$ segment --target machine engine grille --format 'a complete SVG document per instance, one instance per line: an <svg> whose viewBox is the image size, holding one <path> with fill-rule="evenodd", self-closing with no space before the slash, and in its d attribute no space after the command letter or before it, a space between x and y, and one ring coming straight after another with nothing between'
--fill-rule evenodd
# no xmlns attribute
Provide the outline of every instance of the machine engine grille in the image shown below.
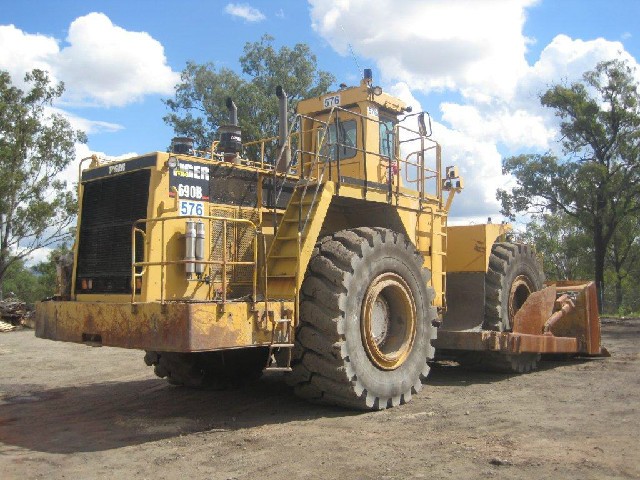
<svg viewBox="0 0 640 480"><path fill-rule="evenodd" d="M98 179L85 184L82 202L76 281L76 292L81 293L131 293L131 234L133 222L146 217L149 191L150 170L145 169L117 176ZM139 240L136 244L136 259L143 259L143 242Z"/></svg>

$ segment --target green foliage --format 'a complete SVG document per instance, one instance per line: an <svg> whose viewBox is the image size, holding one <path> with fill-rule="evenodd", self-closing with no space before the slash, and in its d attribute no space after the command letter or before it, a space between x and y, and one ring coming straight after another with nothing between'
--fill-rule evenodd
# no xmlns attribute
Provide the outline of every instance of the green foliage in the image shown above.
<svg viewBox="0 0 640 480"><path fill-rule="evenodd" d="M525 235L525 242L535 244L537 252L542 255L544 270L548 280L565 280L588 279L593 277L593 265L588 258L593 254L590 239L585 233L576 220L565 214L560 213L556 214L544 214L533 219L527 226L527 231Z"/></svg>
<svg viewBox="0 0 640 480"><path fill-rule="evenodd" d="M612 294L606 296L607 303L612 306L612 310L619 312L637 310L640 305L640 297L638 289L640 282L640 269L637 264L640 259L640 218L634 216L625 218L621 223L613 236L606 260L610 273L607 278L607 284L613 284Z"/></svg>
<svg viewBox="0 0 640 480"><path fill-rule="evenodd" d="M504 159L503 172L514 176L517 185L510 191L498 190L498 199L502 201L503 213L513 218L517 213L560 213L574 219L578 227L591 238L595 279L601 292L605 284L605 260L612 241L625 219L635 217L640 213L640 95L633 71L625 62L614 60L599 63L594 70L585 73L582 80L569 86L555 85L542 95L541 104L553 109L561 121L560 127L565 157L560 159L550 154L540 155L526 154Z"/></svg>
<svg viewBox="0 0 640 480"><path fill-rule="evenodd" d="M83 133L72 129L68 121L60 115L46 110L64 91L63 83L52 85L45 71L34 70L25 76L25 82L30 88L26 92L14 86L8 73L0 70L0 189L3 193L0 200L0 290L9 267L37 249L57 243L69 235L68 229L74 218L76 207L75 195L66 188L66 182L56 178L75 157L75 143L87 141Z"/></svg>
<svg viewBox="0 0 640 480"><path fill-rule="evenodd" d="M229 114L224 101L230 96L237 105L239 122L243 132L243 142L249 142L278 135L278 102L274 89L280 84L288 94L290 113L294 113L298 100L324 94L335 80L330 73L318 70L316 57L306 44L297 44L292 48L282 47L277 51L273 46L273 38L265 34L260 41L246 44L240 60L242 76L227 68L217 68L212 62L201 65L189 61L181 75L181 80L175 89L175 97L164 101L171 112L164 117L165 122L173 127L176 134L194 138L199 149L206 150L216 138L217 128L228 123Z"/></svg>
<svg viewBox="0 0 640 480"><path fill-rule="evenodd" d="M17 260L8 267L5 277L3 286L4 290L3 295L4 298L9 298L12 294L29 305L33 305L33 303L42 299L49 297L55 293L55 278L53 290L47 283L34 269L26 267L23 260Z"/></svg>
<svg viewBox="0 0 640 480"><path fill-rule="evenodd" d="M7 272L4 279L4 298L6 298L12 293L20 299L30 305L37 301L53 296L57 291L57 284L56 265L59 257L70 251L66 244L61 244L49 253L47 260L39 263L29 268L25 266L24 260L20 259L15 261L7 268Z"/></svg>

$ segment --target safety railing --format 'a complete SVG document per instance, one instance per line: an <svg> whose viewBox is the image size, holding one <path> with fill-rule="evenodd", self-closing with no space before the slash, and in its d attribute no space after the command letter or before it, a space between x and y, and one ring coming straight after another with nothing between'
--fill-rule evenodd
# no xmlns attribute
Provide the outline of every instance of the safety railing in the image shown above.
<svg viewBox="0 0 640 480"><path fill-rule="evenodd" d="M243 149L246 150L256 147L258 158L255 160L242 159L242 163L251 166L265 170L274 170L279 161L283 151L277 152L279 145L278 146L279 137L275 136L249 142L243 143ZM287 137L286 144L289 148L295 150L294 143L298 141L299 137L299 132L291 131ZM297 164L292 163L286 171L290 175L297 175ZM268 150L271 150L273 162L269 162L267 156ZM278 153L273 154L273 150Z"/></svg>
<svg viewBox="0 0 640 480"><path fill-rule="evenodd" d="M286 179L284 172L294 171L299 180L307 179L307 181L302 188L301 198L305 198L309 185L309 180L316 180L316 185L314 195L304 223L301 217L302 205L299 206L299 219L298 232L302 233L305 229L318 194L324 171L318 173L315 178L311 178L309 172L313 171L315 165L317 165L321 156L319 148L317 148L313 151L306 151L302 149L303 136L306 132L302 127L302 123L305 119L311 121L313 125L318 124L317 128L310 130L321 136L321 141L324 141L329 124L313 117L301 114L297 114L294 122L292 122L287 135L287 144L292 145L291 138L295 135L297 138L297 147L293 151L290 159L282 172L278 172L278 169L274 168L272 178L275 196L273 217L274 223L274 232L277 232L277 215L275 215L275 209L284 190ZM305 155L313 157L311 167L304 171L304 161ZM284 150L281 150L275 162L276 166L281 161ZM297 126L298 131L294 131Z"/></svg>
<svg viewBox="0 0 640 480"><path fill-rule="evenodd" d="M362 161L363 183L365 191L372 186L377 184L370 169L368 158L378 159L373 163L386 169L386 186L390 200L392 195L414 197L423 200L430 196L442 200L442 183L441 146L422 132L402 125L403 121L418 114L407 116L391 129L383 120L340 107L333 107L324 121L313 117L303 117L312 121L311 133L325 131L321 139L317 133L314 151L300 149L295 157L304 165L304 159L313 158L310 166L302 165L300 177L313 177L314 169L316 178L320 177L320 170L327 175L327 180L336 181L338 196L342 179L341 171L343 163L359 155ZM368 128L379 128L381 139L384 134L390 151L384 153L366 148L365 121ZM348 114L348 120L357 119L360 128L355 131L362 136L347 144L340 132L340 125ZM333 124L336 132L333 139L325 134ZM404 145L414 148L404 156L401 152ZM342 158L341 150L353 152L348 158ZM322 164L326 162L333 166L327 172ZM307 134L299 126L299 132L304 139ZM413 190L417 193L413 196L409 190Z"/></svg>
<svg viewBox="0 0 640 480"><path fill-rule="evenodd" d="M442 174L441 147L437 142L417 131L402 125L397 125L396 129L399 140L399 150L406 144L410 149L413 145L417 145L404 156L398 155L398 173L406 185L413 188L418 192L421 199L430 193L441 200L442 196L442 186L441 182ZM434 158L427 158L431 153Z"/></svg>
<svg viewBox="0 0 640 480"><path fill-rule="evenodd" d="M160 303L166 303L166 266L173 265L202 264L208 266L209 272L207 276L206 268L200 277L193 278L190 280L208 284L208 289L206 299L182 298L175 300L186 300L205 301L226 303L228 283L227 276L228 268L237 266L252 267L251 279L252 297L253 301L257 299L258 228L252 221L240 218L230 218L214 216L171 216L164 217L141 219L134 222L132 229L131 296L131 303L135 305L135 298L138 284L137 279L141 279L140 284L142 287L144 276L147 272L148 267L160 267ZM208 232L214 231L213 226L214 222L221 222L222 254L222 259L218 260L212 259L213 253L213 244L209 250L208 260L202 259L191 259L169 260L165 258L166 252L166 223L174 221L186 222L187 220L200 221L208 221L209 225ZM243 225L252 232L251 249L252 261L229 259L228 228L229 224ZM157 261L148 261L148 242L146 226L160 224L160 244L161 258ZM221 298L215 298L213 273L211 266L219 266L221 271ZM136 256L136 240L139 235L144 241L143 260L139 262ZM141 224L145 224L145 229L140 228ZM172 230L173 235L176 230Z"/></svg>

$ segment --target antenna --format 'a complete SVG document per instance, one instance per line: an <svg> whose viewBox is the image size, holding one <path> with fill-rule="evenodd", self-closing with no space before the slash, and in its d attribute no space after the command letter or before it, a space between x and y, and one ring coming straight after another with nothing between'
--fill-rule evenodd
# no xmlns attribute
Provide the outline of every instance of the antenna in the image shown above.
<svg viewBox="0 0 640 480"><path fill-rule="evenodd" d="M348 44L349 50L355 63L359 74L363 71L359 64L351 43L349 41ZM346 32L341 23L340 27L341 29L345 34L346 36Z"/></svg>

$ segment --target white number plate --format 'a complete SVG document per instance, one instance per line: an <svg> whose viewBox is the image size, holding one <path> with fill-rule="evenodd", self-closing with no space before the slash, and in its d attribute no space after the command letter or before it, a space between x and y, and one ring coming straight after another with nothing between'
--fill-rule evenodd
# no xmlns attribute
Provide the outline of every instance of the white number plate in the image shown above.
<svg viewBox="0 0 640 480"><path fill-rule="evenodd" d="M339 106L340 104L340 95L332 95L334 96L329 96L324 98L324 108L330 108L334 106Z"/></svg>
<svg viewBox="0 0 640 480"><path fill-rule="evenodd" d="M179 209L180 215L187 216L204 216L204 203L195 201L187 200L179 200Z"/></svg>

